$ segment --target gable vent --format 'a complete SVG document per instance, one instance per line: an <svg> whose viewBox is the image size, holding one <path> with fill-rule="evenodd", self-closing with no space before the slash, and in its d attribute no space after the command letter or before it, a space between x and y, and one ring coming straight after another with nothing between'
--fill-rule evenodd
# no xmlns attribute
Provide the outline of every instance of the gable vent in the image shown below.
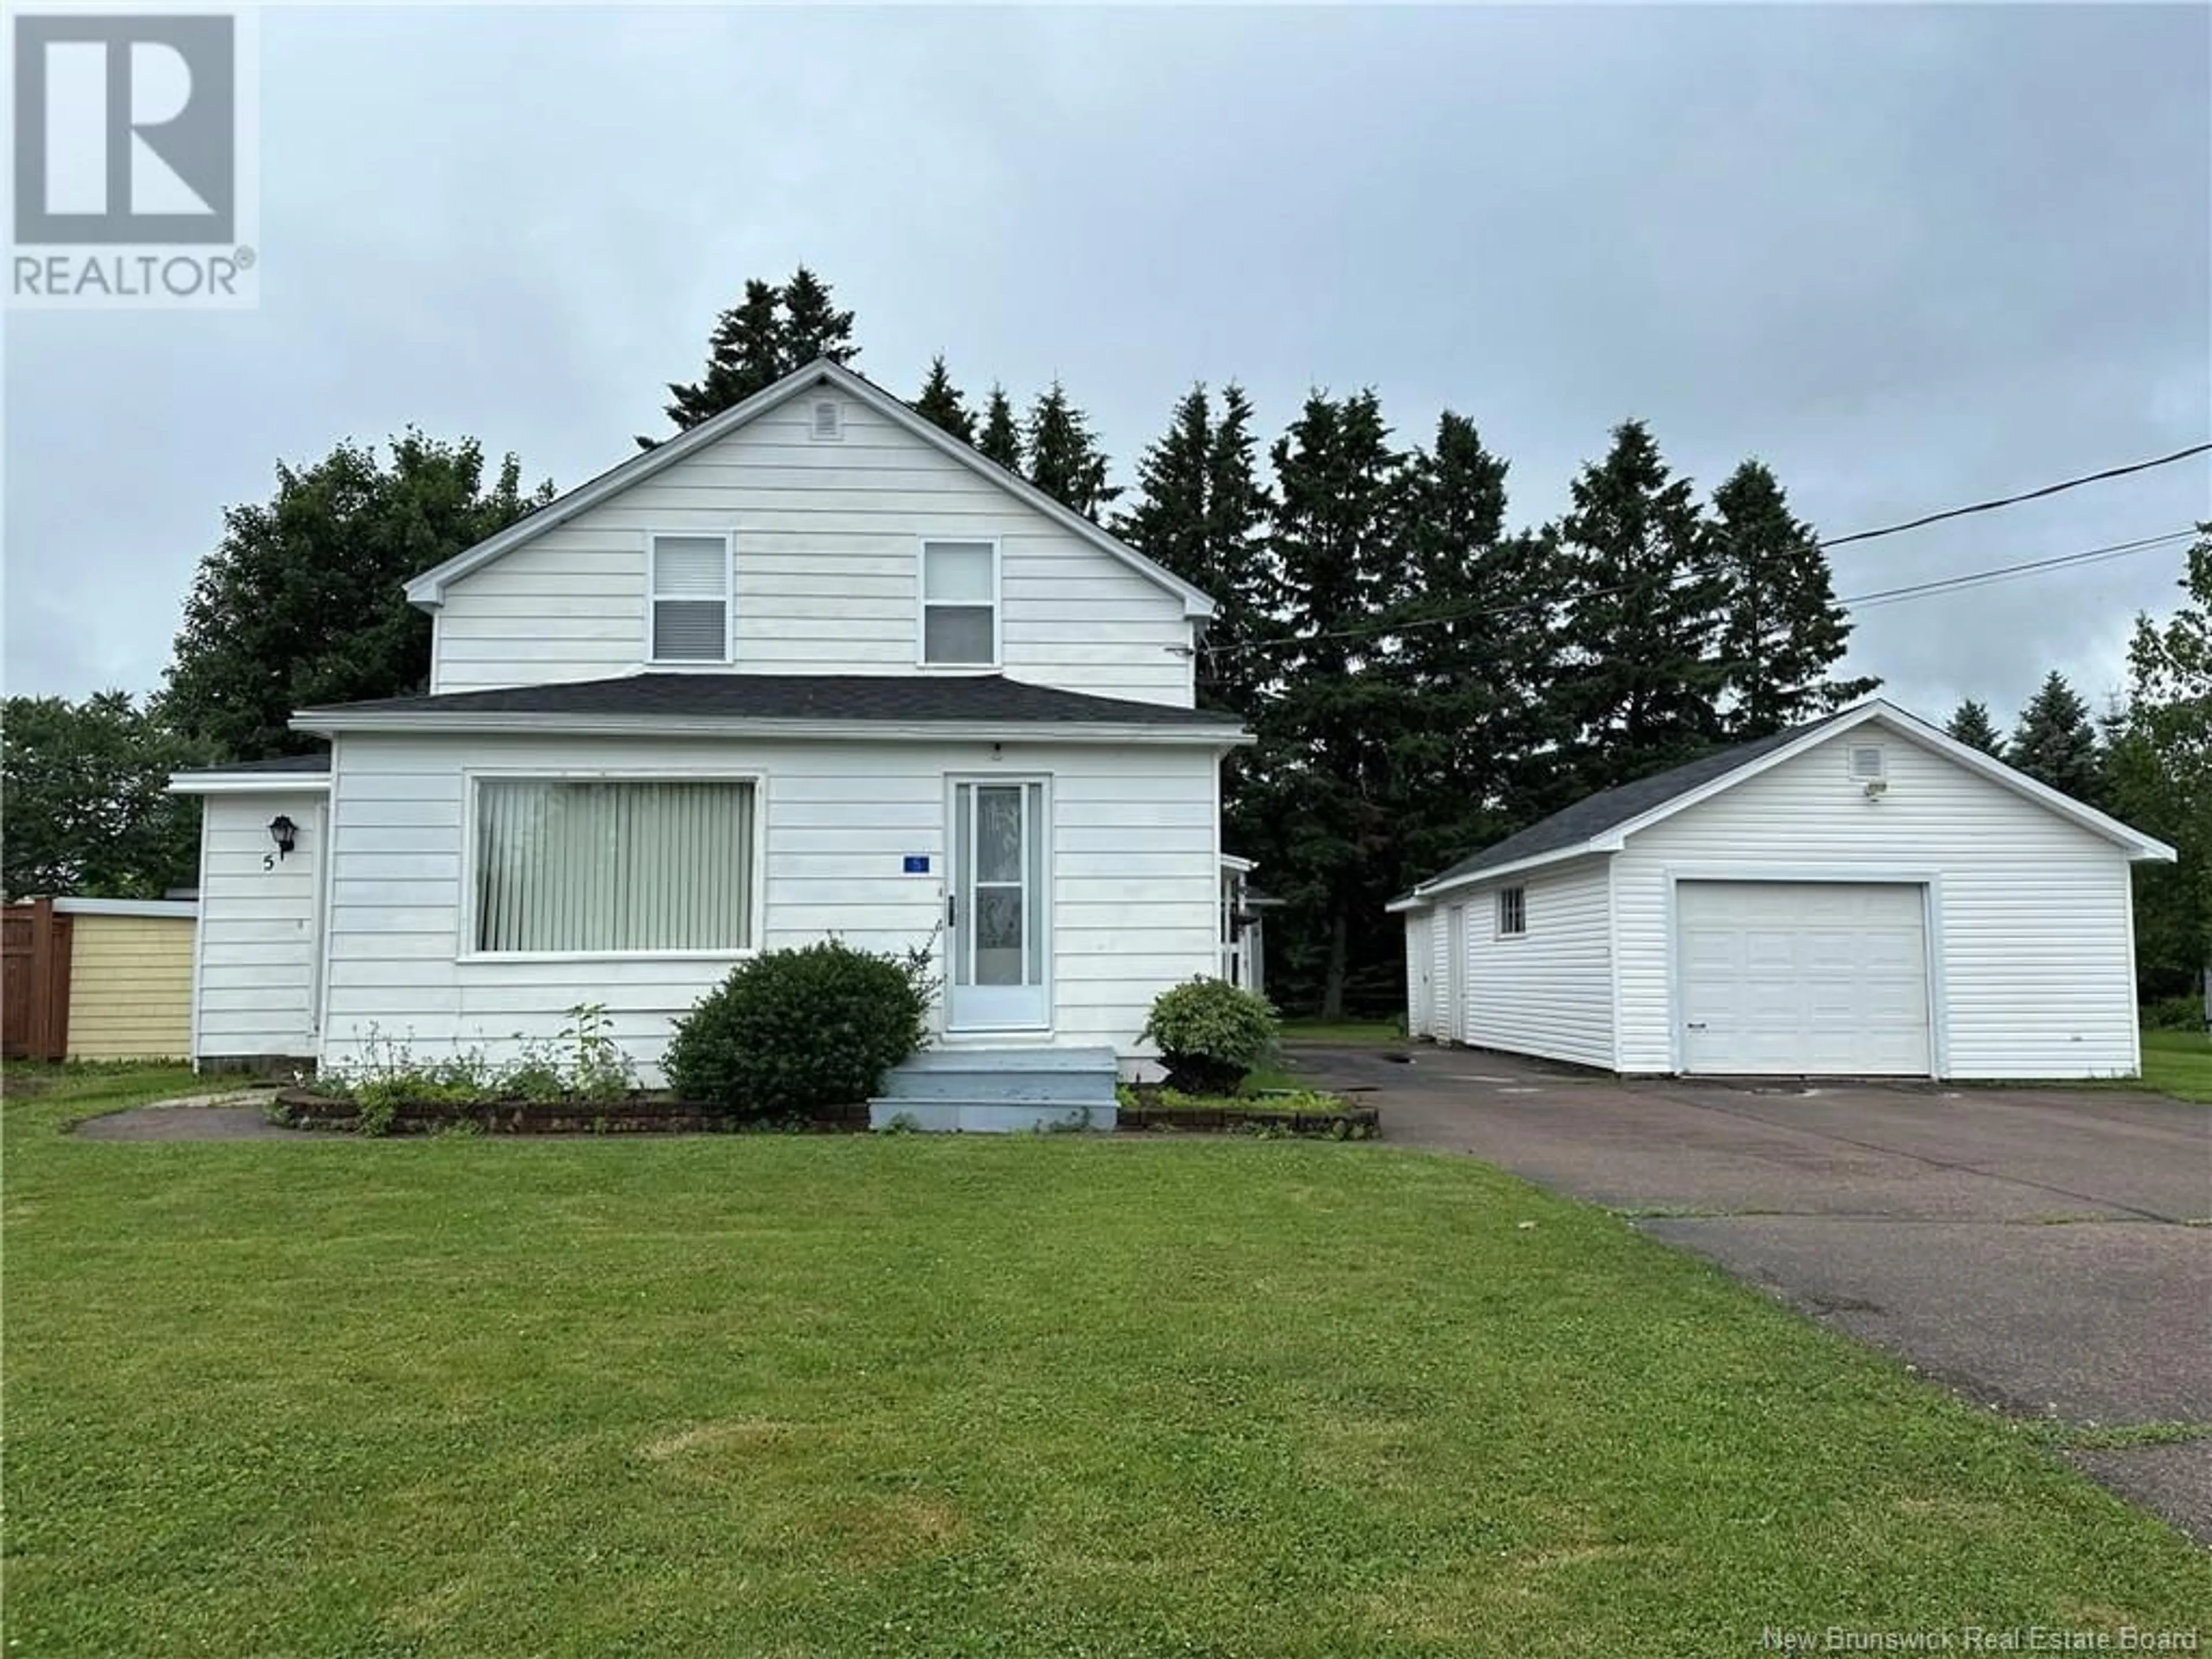
<svg viewBox="0 0 2212 1659"><path fill-rule="evenodd" d="M811 406L811 437L817 441L837 441L842 439L842 404L833 398L815 400Z"/></svg>
<svg viewBox="0 0 2212 1659"><path fill-rule="evenodd" d="M1882 780L1886 775L1884 750L1878 745L1852 745L1849 752L1850 775L1854 781L1869 781Z"/></svg>

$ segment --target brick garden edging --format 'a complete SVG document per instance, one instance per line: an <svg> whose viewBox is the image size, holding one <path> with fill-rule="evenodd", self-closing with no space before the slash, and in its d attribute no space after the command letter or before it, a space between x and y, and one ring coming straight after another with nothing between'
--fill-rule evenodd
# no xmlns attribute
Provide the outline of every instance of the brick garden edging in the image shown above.
<svg viewBox="0 0 2212 1659"><path fill-rule="evenodd" d="M486 1133L542 1134L698 1133L733 1133L752 1127L754 1121L696 1103L641 1095L611 1103L403 1103L395 1108L389 1134L428 1133L462 1122L473 1122ZM295 1127L352 1131L357 1127L359 1108L355 1103L295 1088L280 1092L276 1098ZM832 1133L867 1128L867 1107L862 1103L805 1116L805 1129Z"/></svg>
<svg viewBox="0 0 2212 1659"><path fill-rule="evenodd" d="M1373 1107L1346 1105L1334 1111L1270 1111L1261 1108L1232 1109L1182 1105L1147 1104L1141 1102L1119 1109L1116 1128L1124 1131L1161 1129L1211 1132L1234 1132L1253 1127L1285 1128L1297 1134L1334 1139L1372 1138L1379 1130L1379 1109Z"/></svg>

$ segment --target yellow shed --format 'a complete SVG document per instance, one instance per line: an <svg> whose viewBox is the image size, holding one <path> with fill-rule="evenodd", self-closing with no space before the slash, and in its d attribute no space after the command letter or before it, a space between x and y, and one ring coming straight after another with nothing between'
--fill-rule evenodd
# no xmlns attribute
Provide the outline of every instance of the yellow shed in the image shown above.
<svg viewBox="0 0 2212 1659"><path fill-rule="evenodd" d="M54 910L72 918L69 972L68 1049L71 1058L88 1060L186 1058L191 1052L191 1015L198 905L188 902L74 899L56 899Z"/></svg>

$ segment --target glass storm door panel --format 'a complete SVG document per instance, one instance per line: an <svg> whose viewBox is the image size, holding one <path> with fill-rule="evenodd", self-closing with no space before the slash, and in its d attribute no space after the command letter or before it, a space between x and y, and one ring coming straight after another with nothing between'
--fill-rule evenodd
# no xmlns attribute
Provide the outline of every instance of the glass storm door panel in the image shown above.
<svg viewBox="0 0 2212 1659"><path fill-rule="evenodd" d="M947 1025L952 1030L1042 1029L1050 1025L1042 783L1035 781L953 783L949 867Z"/></svg>

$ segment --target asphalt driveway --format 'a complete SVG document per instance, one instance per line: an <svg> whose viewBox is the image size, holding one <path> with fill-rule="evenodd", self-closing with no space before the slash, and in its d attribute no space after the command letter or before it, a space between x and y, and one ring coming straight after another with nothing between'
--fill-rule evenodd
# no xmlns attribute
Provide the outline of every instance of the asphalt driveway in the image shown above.
<svg viewBox="0 0 2212 1659"><path fill-rule="evenodd" d="M1650 1234L1702 1254L1831 1324L1891 1351L1971 1398L2014 1414L2087 1425L2212 1425L2212 1109L2124 1092L1867 1085L1748 1086L1612 1080L1492 1054L1415 1045L1400 1060L1375 1050L1301 1049L1300 1065L1325 1086L1371 1091L1388 1141L1474 1154L1553 1189L1621 1209ZM2212 1543L2212 1425L2203 1438L2076 1453L2089 1472Z"/></svg>

